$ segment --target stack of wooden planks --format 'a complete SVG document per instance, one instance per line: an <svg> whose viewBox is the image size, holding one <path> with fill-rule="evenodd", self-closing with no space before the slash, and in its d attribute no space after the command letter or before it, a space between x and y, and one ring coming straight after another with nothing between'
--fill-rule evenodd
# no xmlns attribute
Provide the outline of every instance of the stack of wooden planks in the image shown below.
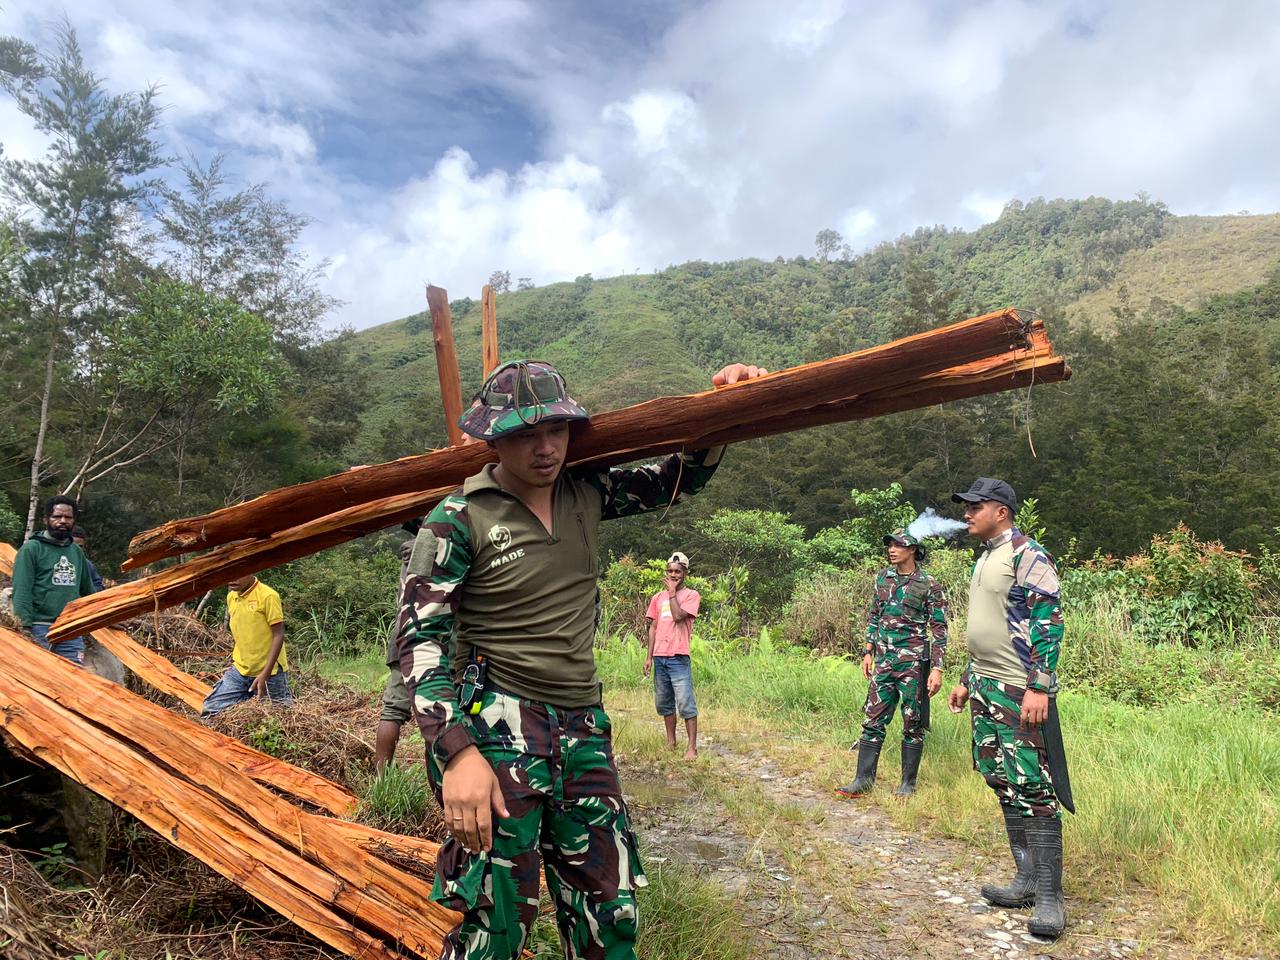
<svg viewBox="0 0 1280 960"><path fill-rule="evenodd" d="M824 424L868 418L1021 387L1067 380L1071 370L1054 351L1042 323L1011 308L863 351L782 371L762 378L687 396L661 398L596 416L574 434L569 452L572 464L602 467L660 454L746 440ZM256 572L422 514L448 492L496 457L487 444L467 443L282 489L206 515L173 521L134 538L125 568L134 568L196 549L215 548L190 561L70 604L50 632L54 640L79 635L151 610L183 602L240 575Z"/></svg>
<svg viewBox="0 0 1280 960"><path fill-rule="evenodd" d="M260 785L239 763L253 750L75 666L12 631L0 628L0 732L34 755L132 815L322 941L357 958L437 957L457 915L427 900L429 885L416 873L434 868L437 845L429 841L394 835L309 812ZM387 860L418 864L422 868L409 873Z"/></svg>

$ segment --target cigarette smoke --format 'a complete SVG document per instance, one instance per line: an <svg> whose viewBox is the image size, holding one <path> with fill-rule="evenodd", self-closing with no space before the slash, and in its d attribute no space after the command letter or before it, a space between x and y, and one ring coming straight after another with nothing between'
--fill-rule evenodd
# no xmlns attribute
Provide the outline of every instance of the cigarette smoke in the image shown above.
<svg viewBox="0 0 1280 960"><path fill-rule="evenodd" d="M912 536L919 538L934 536L947 537L968 529L965 522L938 515L933 508L927 508L925 512L912 521L907 528L907 532Z"/></svg>

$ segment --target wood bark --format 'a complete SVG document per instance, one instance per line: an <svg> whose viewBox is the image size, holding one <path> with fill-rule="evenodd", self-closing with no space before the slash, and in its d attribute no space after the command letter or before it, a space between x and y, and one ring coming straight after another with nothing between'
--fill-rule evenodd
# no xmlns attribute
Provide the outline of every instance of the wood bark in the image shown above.
<svg viewBox="0 0 1280 960"><path fill-rule="evenodd" d="M432 321L436 360L447 433L450 445L459 445L463 440L463 434L458 424L462 409L461 383L447 291L435 286L427 286L427 300Z"/></svg>
<svg viewBox="0 0 1280 960"><path fill-rule="evenodd" d="M87 630L191 599L208 587L248 573L254 573L423 514L454 487L445 487L388 498L351 508L261 540L245 541L217 548L193 560L71 603L49 632L52 638L80 635ZM696 438L683 447L694 449L796 430L804 427L869 418L999 391L1064 380L1071 373L1062 359L1052 354L1052 347L1042 329L1032 329L1024 349L952 368L910 383L832 403L820 404L806 411L736 425ZM670 444L658 443L585 462L592 467L670 452Z"/></svg>
<svg viewBox="0 0 1280 960"><path fill-rule="evenodd" d="M1004 354L1030 350L1030 336L1040 323L1028 323L1016 310L1006 309L874 348L690 396L661 398L593 417L590 423L575 431L572 456L579 462L621 457L621 463L629 452L660 447L674 451L720 431L789 415L910 384L952 368ZM255 499L201 516L176 520L133 538L127 569L190 550L218 546L241 538L261 538L350 506L430 488L456 485L494 457L486 445L468 444L345 473L265 494Z"/></svg>
<svg viewBox="0 0 1280 960"><path fill-rule="evenodd" d="M492 285L486 284L482 290L481 302L482 318L482 376L486 378L500 365L500 356L496 310L496 295Z"/></svg>
<svg viewBox="0 0 1280 960"><path fill-rule="evenodd" d="M193 728L192 736L208 753L254 779L333 814L344 815L354 810L358 801L354 794L330 780L256 750L235 739L198 725ZM93 630L92 637L117 656L126 667L151 686L178 699L198 713L211 688L181 670L165 658L138 643L121 630L107 627ZM0 543L0 574L11 577L15 552L11 545ZM139 698L140 708L160 724L171 714L160 706Z"/></svg>
<svg viewBox="0 0 1280 960"><path fill-rule="evenodd" d="M360 843L377 843L376 830L364 840L329 819L296 808L200 748L198 724L172 714L31 644L15 632L0 629L0 727L19 744L128 812L265 903L336 948L356 957L439 956L444 934L456 923L457 915L429 902L424 881L365 853ZM159 722L150 707L165 715Z"/></svg>

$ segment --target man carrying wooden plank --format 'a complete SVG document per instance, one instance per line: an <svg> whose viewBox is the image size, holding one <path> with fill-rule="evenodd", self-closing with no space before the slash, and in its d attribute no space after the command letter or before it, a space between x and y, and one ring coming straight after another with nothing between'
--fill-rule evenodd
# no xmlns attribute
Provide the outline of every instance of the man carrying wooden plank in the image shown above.
<svg viewBox="0 0 1280 960"><path fill-rule="evenodd" d="M79 506L74 498L59 495L49 498L45 505L45 530L35 534L22 545L15 559L12 579L14 612L26 631L39 645L80 666L84 664L85 640L82 635L49 645L47 636L50 627L71 600L96 592L87 556L73 540L73 531L79 515Z"/></svg>
<svg viewBox="0 0 1280 960"><path fill-rule="evenodd" d="M490 960L519 957L538 911L540 861L544 861L566 958L633 958L637 925L636 888L646 883L620 787L593 654L599 521L662 508L703 487L719 463L723 448L677 454L654 466L632 469L564 470L574 424L590 419L552 365L536 361L516 361L497 368L459 421L463 431L492 445L500 460L471 477L428 515L414 543L398 624L400 661L427 747L427 769L452 835L440 849L432 899L465 915L446 940L442 957ZM764 374L757 368L734 364L714 376L717 387Z"/></svg>
<svg viewBox="0 0 1280 960"><path fill-rule="evenodd" d="M1017 874L1008 886L983 885L980 893L991 903L1006 907L1035 906L1027 927L1030 933L1055 938L1063 932L1065 915L1061 881L1063 854L1060 806L1074 812L1056 705L1057 684L1056 671L1064 630L1058 576L1053 558L1040 544L1020 532L1012 522L1018 505L1013 488L1001 479L979 477L967 491L954 494L952 499L963 504L968 531L986 546L972 573L966 633L969 662L960 682L949 694L949 709L957 713L970 703L974 767L994 790L1000 802Z"/></svg>
<svg viewBox="0 0 1280 960"><path fill-rule="evenodd" d="M281 706L292 706L292 697L289 685L283 609L277 592L250 574L231 581L227 598L228 620L234 642L232 663L206 699L201 712L202 716L212 716L256 696L264 697Z"/></svg>

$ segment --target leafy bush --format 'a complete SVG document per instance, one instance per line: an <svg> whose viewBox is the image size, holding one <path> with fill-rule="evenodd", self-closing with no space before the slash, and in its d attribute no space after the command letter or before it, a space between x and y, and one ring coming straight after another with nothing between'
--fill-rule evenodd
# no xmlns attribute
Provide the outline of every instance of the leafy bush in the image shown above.
<svg viewBox="0 0 1280 960"><path fill-rule="evenodd" d="M915 508L903 500L903 488L895 482L882 489L862 491L855 488L850 491L855 516L835 526L820 530L806 545L804 556L808 565L819 568L850 569L872 559L878 560L884 557L883 537L897 528L906 527L917 515Z"/></svg>
<svg viewBox="0 0 1280 960"><path fill-rule="evenodd" d="M6 498L0 497L0 541L9 542L15 541L21 533L23 526L22 521L16 512L12 510Z"/></svg>
<svg viewBox="0 0 1280 960"><path fill-rule="evenodd" d="M874 565L864 564L853 570L825 569L802 581L796 588L779 626L785 641L825 651L854 652L860 648L874 576Z"/></svg>
<svg viewBox="0 0 1280 960"><path fill-rule="evenodd" d="M699 562L702 569L721 569L741 568L752 571L747 593L765 609L778 610L784 605L792 590L797 576L806 559L804 529L791 521L787 514L762 510L742 510L722 509L695 525L700 538Z"/></svg>
<svg viewBox="0 0 1280 960"><path fill-rule="evenodd" d="M1256 608L1255 590L1259 580L1245 553L1229 551L1219 542L1200 542L1186 526L1180 525L1167 535L1154 537L1148 555L1129 558L1124 566L1131 586L1144 602L1134 613L1135 631L1152 642L1169 641L1211 645L1239 627Z"/></svg>
<svg viewBox="0 0 1280 960"><path fill-rule="evenodd" d="M300 658L354 656L385 646L397 612L400 564L396 550L385 548L372 551L360 544L350 544L314 554L264 574L264 580L280 592L285 612L289 649Z"/></svg>

